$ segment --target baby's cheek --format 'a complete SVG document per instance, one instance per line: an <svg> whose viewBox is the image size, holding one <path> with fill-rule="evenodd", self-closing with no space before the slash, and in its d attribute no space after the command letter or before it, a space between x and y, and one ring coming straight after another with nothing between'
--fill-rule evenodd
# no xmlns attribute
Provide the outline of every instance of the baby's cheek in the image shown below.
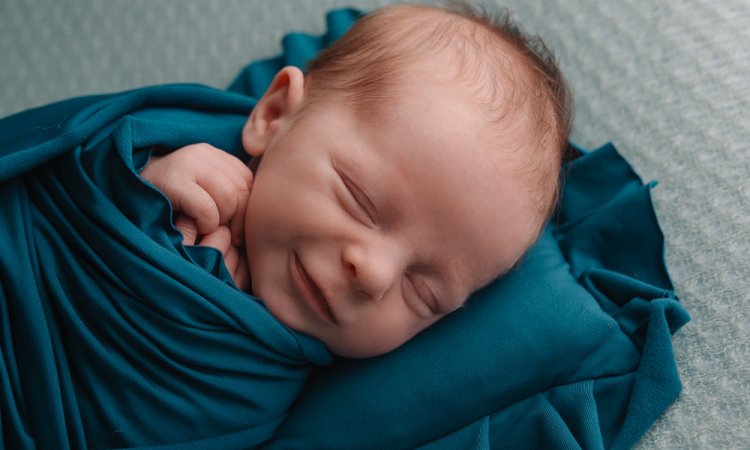
<svg viewBox="0 0 750 450"><path fill-rule="evenodd" d="M334 339L329 339L326 343L333 352L341 356L361 358L381 355L389 352L403 345L425 329L432 325L435 321L425 321L415 317L406 307L399 311L392 310L387 313L375 314L380 317L370 317L365 319L364 324L354 324L345 334Z"/></svg>

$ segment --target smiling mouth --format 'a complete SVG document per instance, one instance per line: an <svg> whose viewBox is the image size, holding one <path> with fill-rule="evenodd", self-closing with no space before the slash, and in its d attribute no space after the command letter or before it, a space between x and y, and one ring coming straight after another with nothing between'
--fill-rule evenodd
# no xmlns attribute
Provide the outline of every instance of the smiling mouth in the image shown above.
<svg viewBox="0 0 750 450"><path fill-rule="evenodd" d="M320 314L333 323L337 325L337 321L330 307L328 302L317 285L305 270L303 265L295 251L294 254L294 261L296 272L299 276L297 280L297 290L306 301Z"/></svg>

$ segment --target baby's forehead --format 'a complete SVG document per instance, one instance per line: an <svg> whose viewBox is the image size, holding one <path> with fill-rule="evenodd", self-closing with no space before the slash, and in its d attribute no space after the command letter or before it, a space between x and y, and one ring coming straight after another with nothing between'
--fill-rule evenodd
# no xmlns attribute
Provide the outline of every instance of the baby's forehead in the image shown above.
<svg viewBox="0 0 750 450"><path fill-rule="evenodd" d="M558 106L564 116L566 104L557 105L553 97L562 91L547 92L548 68L540 69L528 52L545 61L532 46L536 45L516 29L512 20L502 19L497 23L440 9L417 6L399 6L383 10L381 19L371 36L382 48L373 53L376 58L385 55L379 70L386 81L370 85L375 87L364 99L376 99L371 104L380 110L398 113L398 98L410 95L415 86L433 86L423 80L438 79L450 84L452 91L460 94L461 100L473 106L475 114L467 127L512 151L484 154L497 167L512 167L525 180L528 190L536 199L543 216L547 216L555 202L558 190L559 158L559 140L563 141L569 130L557 129L566 124L565 117L558 117ZM375 116L369 102L359 102L364 97L355 97L359 106L366 103L368 107L355 106L371 120ZM431 125L438 130L445 125L437 122ZM415 120L405 114L401 114L408 120ZM448 103L456 99L443 99Z"/></svg>
<svg viewBox="0 0 750 450"><path fill-rule="evenodd" d="M395 46L397 52L414 53L414 57L401 61L402 68L407 68L415 64L429 64L435 66L436 74L452 79L481 96L482 102L489 103L507 86L516 86L522 84L534 75L519 51L503 35L486 24L462 15L439 9L426 8L418 14L408 14L401 19L405 21L404 29L412 30L382 44ZM390 26L399 26L398 21L394 21Z"/></svg>
<svg viewBox="0 0 750 450"><path fill-rule="evenodd" d="M544 220L546 206L554 195L557 177L555 152L548 148L541 148L533 119L523 110L506 111L501 121L492 116L499 110L489 108L464 91L458 81L449 78L433 84L423 77L415 77L401 84L404 95L387 103L380 113L370 115L367 120L382 134L393 134L392 121L384 127L378 127L380 115L399 118L398 126L408 129L423 127L432 131L423 137L429 152L422 154L422 167L440 170L432 161L451 161L450 165L441 167L445 172L434 173L451 191L453 197L461 197L465 202L481 196L491 200L502 197L508 181L512 183L517 196L527 204L529 209L540 212L533 226L540 225ZM416 164L412 159L395 157L389 162L397 167ZM402 146L403 153L407 154L414 149L407 144ZM421 96L425 102L415 102L413 96ZM424 189L425 186L412 185L410 189ZM417 178L407 179L407 183L417 183ZM453 142L450 146L440 145L445 142ZM465 189L470 184L474 189ZM399 147L398 141L392 146ZM446 110L446 115L438 113ZM408 102L406 96L412 96Z"/></svg>

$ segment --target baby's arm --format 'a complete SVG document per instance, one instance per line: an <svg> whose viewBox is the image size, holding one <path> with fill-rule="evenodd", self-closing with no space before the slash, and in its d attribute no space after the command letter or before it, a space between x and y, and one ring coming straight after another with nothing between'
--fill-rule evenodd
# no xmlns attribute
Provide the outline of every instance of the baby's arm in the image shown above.
<svg viewBox="0 0 750 450"><path fill-rule="evenodd" d="M224 254L225 264L239 288L245 289L249 283L244 247L244 226L245 212L252 184L252 171L237 158L208 144L194 144L179 149L163 156L152 156L140 174L168 197L175 212L175 226L183 233L183 243L187 245L199 244L216 248Z"/></svg>

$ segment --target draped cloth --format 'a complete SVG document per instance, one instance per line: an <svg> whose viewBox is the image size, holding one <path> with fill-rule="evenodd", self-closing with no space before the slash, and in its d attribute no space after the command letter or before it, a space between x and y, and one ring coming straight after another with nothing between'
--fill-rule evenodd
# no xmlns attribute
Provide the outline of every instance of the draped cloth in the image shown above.
<svg viewBox="0 0 750 450"><path fill-rule="evenodd" d="M151 154L205 141L244 159L240 138L242 124L276 71L286 64L302 65L339 36L360 16L356 10L339 10L328 14L328 30L323 36L287 35L282 56L249 65L226 92L198 85L161 85L114 94L74 99L20 113L0 121L0 381L0 440L3 448L103 448L145 446L230 449L235 448L630 448L679 394L680 384L671 348L671 335L690 319L674 293L663 259L663 238L650 201L649 190L611 144L591 152L580 149L581 156L566 166L566 184L559 212L520 265L508 275L475 294L465 306L389 354L365 360L332 359L320 342L290 330L269 315L261 300L235 289L217 250L182 245L166 198L137 175Z"/></svg>
<svg viewBox="0 0 750 450"><path fill-rule="evenodd" d="M240 129L253 105L251 98L196 85L157 86L118 94L77 99L25 112L0 121L0 234L4 238L0 248L0 384L3 445L9 449L40 448L103 448L197 441L196 449L212 443L218 448L253 446L270 438L308 377L312 363L323 364L331 359L321 343L292 332L272 317L258 300L234 287L218 252L210 248L182 246L180 233L172 226L170 204L162 194L139 178L137 172L154 149L167 150L202 141L241 154Z"/></svg>

